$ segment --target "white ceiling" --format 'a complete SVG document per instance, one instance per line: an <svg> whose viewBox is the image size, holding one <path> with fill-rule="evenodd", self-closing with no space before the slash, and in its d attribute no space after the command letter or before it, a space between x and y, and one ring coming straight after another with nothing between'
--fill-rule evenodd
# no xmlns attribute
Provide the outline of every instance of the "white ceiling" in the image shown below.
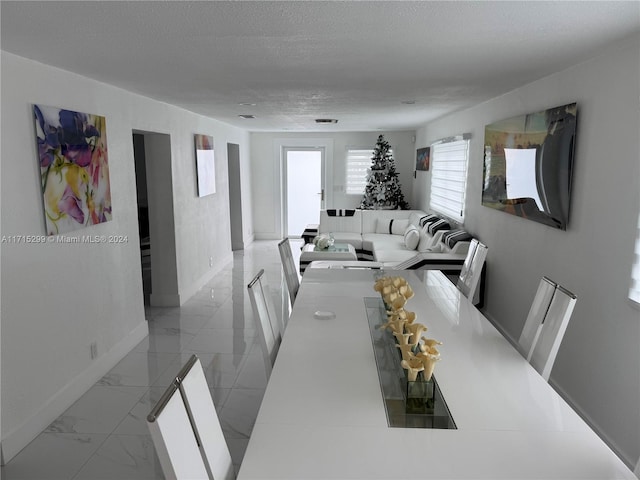
<svg viewBox="0 0 640 480"><path fill-rule="evenodd" d="M413 129L453 111L469 107L594 56L613 43L640 30L640 2L605 1L597 2L573 1L329 1L139 1L117 2L1 1L1 50L77 73L253 131L356 131ZM338 125L315 125L315 118L338 118ZM245 121L239 114L254 114L257 118Z"/></svg>

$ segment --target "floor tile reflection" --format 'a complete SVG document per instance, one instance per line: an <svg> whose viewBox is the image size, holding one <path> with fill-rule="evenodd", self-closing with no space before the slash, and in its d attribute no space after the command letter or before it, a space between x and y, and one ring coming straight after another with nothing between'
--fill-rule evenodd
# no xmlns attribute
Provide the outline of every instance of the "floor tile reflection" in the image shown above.
<svg viewBox="0 0 640 480"><path fill-rule="evenodd" d="M227 265L181 307L147 307L145 311L150 333L110 371L5 466L1 470L2 480L25 479L31 480L164 479L146 423L146 416L193 352L200 358L220 421L237 471L243 458L267 382L264 362L253 320L253 314L246 289L247 284L260 269L264 269L273 295L277 312L288 314L288 296L281 267L276 241L256 241L243 251L234 252L233 261ZM300 246L294 243L294 256Z"/></svg>
<svg viewBox="0 0 640 480"><path fill-rule="evenodd" d="M45 433L41 434L9 462L6 466L2 467L2 479L41 480L73 479L82 467L104 442L109 437L105 434Z"/></svg>

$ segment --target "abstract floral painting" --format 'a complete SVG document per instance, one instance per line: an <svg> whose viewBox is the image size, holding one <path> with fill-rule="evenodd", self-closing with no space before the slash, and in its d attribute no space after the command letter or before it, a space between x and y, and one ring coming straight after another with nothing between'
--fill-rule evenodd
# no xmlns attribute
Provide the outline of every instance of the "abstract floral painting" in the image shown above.
<svg viewBox="0 0 640 480"><path fill-rule="evenodd" d="M43 197L46 231L48 235L60 234L111 220L111 201L105 117L46 106L33 105Z"/></svg>

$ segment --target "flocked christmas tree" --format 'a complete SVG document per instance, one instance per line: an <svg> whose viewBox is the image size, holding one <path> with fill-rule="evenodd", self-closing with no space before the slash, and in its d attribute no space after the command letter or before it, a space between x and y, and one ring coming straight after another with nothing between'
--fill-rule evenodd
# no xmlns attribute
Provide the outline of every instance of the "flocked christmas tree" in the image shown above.
<svg viewBox="0 0 640 480"><path fill-rule="evenodd" d="M364 196L360 206L361 209L409 209L409 204L405 201L398 178L398 174L395 169L395 163L391 153L389 143L385 140L383 135L380 135L377 140L372 159L372 164L368 173Z"/></svg>

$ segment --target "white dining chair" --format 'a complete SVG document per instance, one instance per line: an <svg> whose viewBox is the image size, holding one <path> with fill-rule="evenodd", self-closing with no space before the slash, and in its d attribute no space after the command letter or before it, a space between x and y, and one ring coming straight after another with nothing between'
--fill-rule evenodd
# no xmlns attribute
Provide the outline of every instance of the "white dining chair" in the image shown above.
<svg viewBox="0 0 640 480"><path fill-rule="evenodd" d="M523 355L529 362L533 350L533 346L537 343L541 330L555 291L557 284L548 278L544 276L540 281L536 294L532 303L524 326L519 339L518 344Z"/></svg>
<svg viewBox="0 0 640 480"><path fill-rule="evenodd" d="M576 303L577 299L575 295L561 286L557 285L546 316L543 322L543 326L537 341L533 347L530 356L530 363L542 376L545 380L549 380L550 374L561 343Z"/></svg>
<svg viewBox="0 0 640 480"><path fill-rule="evenodd" d="M264 276L264 271L262 268L247 286L254 314L256 325L259 335L265 361L265 366L268 379L271 373L272 367L275 361L281 340L281 336L284 329L284 325L282 321L277 318L270 293L268 285Z"/></svg>
<svg viewBox="0 0 640 480"><path fill-rule="evenodd" d="M544 276L539 286L520 338L519 343L524 354L533 367L539 372L544 379L548 381L561 343L577 300L574 294Z"/></svg>
<svg viewBox="0 0 640 480"><path fill-rule="evenodd" d="M289 239L286 238L280 242L279 241L278 247L289 293L290 301L291 305L293 306L300 284L298 275L293 256Z"/></svg>
<svg viewBox="0 0 640 480"><path fill-rule="evenodd" d="M468 252L458 278L457 286L463 295L472 301L475 305L479 303L480 299L477 293L477 289L488 251L488 247L474 238L471 240Z"/></svg>
<svg viewBox="0 0 640 480"><path fill-rule="evenodd" d="M181 370L148 415L147 423L165 479L192 479L233 480L235 473L231 458L199 359L194 354Z"/></svg>
<svg viewBox="0 0 640 480"><path fill-rule="evenodd" d="M181 380L179 386L181 393L193 420L194 427L203 457L211 479L216 480L231 480L235 478L235 472L232 460L206 379L200 360L197 356L193 355L178 376Z"/></svg>

